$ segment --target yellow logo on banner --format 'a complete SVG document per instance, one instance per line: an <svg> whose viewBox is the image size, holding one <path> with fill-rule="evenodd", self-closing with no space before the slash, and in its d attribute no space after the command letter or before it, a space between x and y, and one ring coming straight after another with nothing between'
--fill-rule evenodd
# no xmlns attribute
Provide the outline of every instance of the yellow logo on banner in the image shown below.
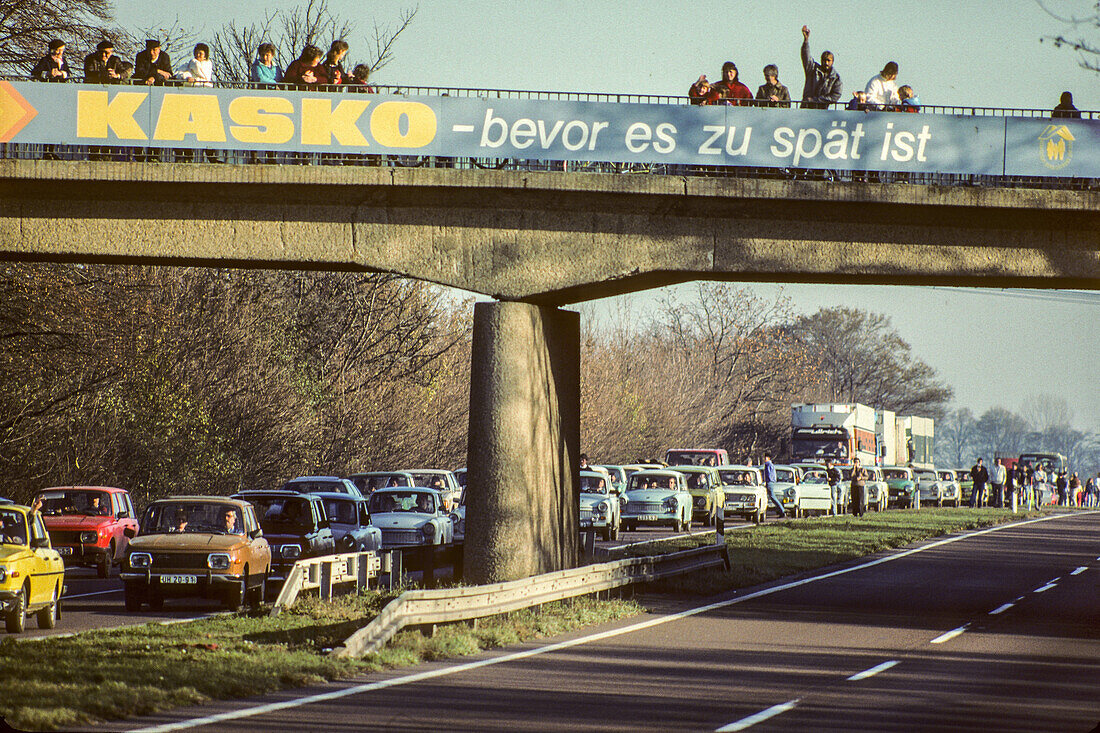
<svg viewBox="0 0 1100 733"><path fill-rule="evenodd" d="M1041 159L1047 167L1055 170L1064 168L1070 163L1072 156L1072 147L1075 139L1066 125L1048 125L1038 139Z"/></svg>

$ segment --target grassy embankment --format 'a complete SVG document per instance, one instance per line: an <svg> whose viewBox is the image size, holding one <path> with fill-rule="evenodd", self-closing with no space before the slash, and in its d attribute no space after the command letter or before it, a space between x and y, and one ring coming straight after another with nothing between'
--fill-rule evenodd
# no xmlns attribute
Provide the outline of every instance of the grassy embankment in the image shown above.
<svg viewBox="0 0 1100 733"><path fill-rule="evenodd" d="M8 635L0 644L0 714L9 724L26 729L65 729L105 719L131 717L207 700L238 698L432 660L457 657L645 612L635 602L582 599L480 621L476 628L466 624L441 626L430 639L417 631L404 631L383 651L361 660L336 659L325 654L376 614L388 598L376 592L325 604L307 598L279 617L237 615L217 617L185 624L90 632L56 640L22 641ZM655 585L655 591L704 595L751 585L942 535L1013 520L1011 511L962 509L872 513L861 519L842 517L793 521L731 532L727 537L734 569L709 571ZM667 552L701 544L693 537L681 543L660 543L652 551Z"/></svg>

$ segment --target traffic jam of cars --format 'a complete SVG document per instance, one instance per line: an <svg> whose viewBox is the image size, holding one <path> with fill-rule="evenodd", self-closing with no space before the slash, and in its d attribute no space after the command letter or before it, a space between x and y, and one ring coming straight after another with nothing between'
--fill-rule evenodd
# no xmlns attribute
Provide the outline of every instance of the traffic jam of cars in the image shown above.
<svg viewBox="0 0 1100 733"><path fill-rule="evenodd" d="M175 496L151 501L139 515L127 490L105 486L59 486L40 490L29 507L0 498L0 606L8 632L21 632L29 615L45 630L56 626L62 600L66 568L88 567L101 579L118 570L126 611L160 610L169 599L204 598L231 610L264 603L272 583L281 583L299 560L343 553L396 550L411 552L444 548L464 542L467 468L360 472L347 476L303 476L288 480L277 489L242 491L232 496ZM735 519L758 525L776 508L770 498L763 465L733 463L725 449L668 449L663 461L628 464L581 465L579 473L579 529L609 543L624 541L623 532L683 533ZM865 465L864 510L959 506L966 500L968 471L925 466ZM774 478L770 490L789 518L850 512L852 466L837 462L832 484L824 461L805 457L787 464L773 464Z"/></svg>

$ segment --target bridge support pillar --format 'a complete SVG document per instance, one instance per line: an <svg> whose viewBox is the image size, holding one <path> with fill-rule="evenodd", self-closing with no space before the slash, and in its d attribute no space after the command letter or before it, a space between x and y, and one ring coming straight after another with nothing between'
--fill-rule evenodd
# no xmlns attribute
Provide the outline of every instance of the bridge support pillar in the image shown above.
<svg viewBox="0 0 1100 733"><path fill-rule="evenodd" d="M578 559L578 506L580 435L580 319L577 313L518 302L493 302L475 304L472 356L464 569L467 582L481 584L507 581L576 566Z"/></svg>

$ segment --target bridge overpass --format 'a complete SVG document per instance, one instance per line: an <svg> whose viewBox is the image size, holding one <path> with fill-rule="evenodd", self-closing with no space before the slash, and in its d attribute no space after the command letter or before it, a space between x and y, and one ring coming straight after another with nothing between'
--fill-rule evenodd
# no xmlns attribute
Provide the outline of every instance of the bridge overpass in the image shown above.
<svg viewBox="0 0 1100 733"><path fill-rule="evenodd" d="M561 305L695 279L857 283L1096 288L1100 285L1100 191L796 180L772 177L650 175L383 167L356 165L229 165L2 159L0 168L0 257L8 260L387 271L493 296L498 301L475 306L468 467L472 491L468 502L466 575L473 583L505 580L571 566L577 559L577 461L579 454L579 316Z"/></svg>

